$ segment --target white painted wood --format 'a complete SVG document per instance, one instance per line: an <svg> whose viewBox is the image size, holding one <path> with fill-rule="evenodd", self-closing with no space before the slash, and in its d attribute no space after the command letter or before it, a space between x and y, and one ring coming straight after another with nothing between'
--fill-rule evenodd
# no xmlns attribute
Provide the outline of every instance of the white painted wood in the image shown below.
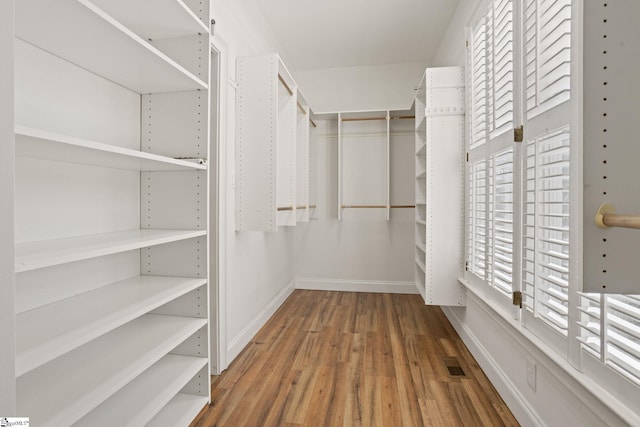
<svg viewBox="0 0 640 427"><path fill-rule="evenodd" d="M417 171L425 164L426 178L420 172L416 182L416 193L417 213L422 214L422 204L425 204L424 227L419 216L416 222L416 248L417 282L420 288L422 280L419 269L425 272L425 303L432 305L465 305L464 291L457 279L463 269L464 207L465 128L464 117L464 71L462 67L428 68L414 107L423 108L426 118L425 151L422 155L422 111L416 113L418 157L416 161ZM426 253L421 251L422 246L426 249Z"/></svg>
<svg viewBox="0 0 640 427"><path fill-rule="evenodd" d="M206 235L206 230L146 230L142 229L63 239L16 244L16 260L15 271L19 272L87 259L151 246L163 244Z"/></svg>
<svg viewBox="0 0 640 427"><path fill-rule="evenodd" d="M276 231L279 225L293 226L296 222L296 130L297 88L293 79L276 53L253 57L243 57L238 59L237 68L238 92L236 106L237 123L236 130L237 147L236 152L236 198L238 205L236 212L236 230L241 231Z"/></svg>
<svg viewBox="0 0 640 427"><path fill-rule="evenodd" d="M15 129L16 143L16 156L42 159L127 170L142 171L195 170L206 170L207 165L196 160L192 161L181 160L111 145L98 142L24 126L16 125Z"/></svg>
<svg viewBox="0 0 640 427"><path fill-rule="evenodd" d="M14 298L15 294L14 253L14 131L14 24L13 20L14 0L0 2L0 73L0 138L0 196L0 236L0 284L0 343L0 416L16 415L15 372L15 334Z"/></svg>
<svg viewBox="0 0 640 427"><path fill-rule="evenodd" d="M200 396L192 395L184 393L179 393L146 425L150 427L156 427L173 426L188 425L203 408L207 403L207 399Z"/></svg>
<svg viewBox="0 0 640 427"><path fill-rule="evenodd" d="M29 43L15 39L15 122L19 125L140 151L140 124L141 96L102 77L82 69Z"/></svg>
<svg viewBox="0 0 640 427"><path fill-rule="evenodd" d="M583 287L585 292L622 293L639 294L638 278L640 267L636 256L629 255L640 253L640 235L639 231L620 228L598 228L594 222L595 213L602 203L614 204L617 213L633 215L640 215L640 183L637 160L640 155L640 147L637 143L637 119L640 90L637 80L640 69L640 47L637 42L640 34L637 18L640 14L640 3L630 0L620 0L609 2L584 2L584 33L583 37L584 67L583 82L584 94L582 123L576 124L582 128L584 152L583 178L584 192L583 230L584 236Z"/></svg>
<svg viewBox="0 0 640 427"><path fill-rule="evenodd" d="M416 294L416 287L413 282L399 281L354 280L325 279L315 278L296 278L295 287L298 289L332 291L349 292L365 292L380 293L403 294Z"/></svg>
<svg viewBox="0 0 640 427"><path fill-rule="evenodd" d="M179 64L196 77L203 81L208 81L209 67L209 57L207 54L207 48L209 44L210 34L208 32L175 38L166 38L149 40L150 44Z"/></svg>
<svg viewBox="0 0 640 427"><path fill-rule="evenodd" d="M207 84L198 78L105 12L88 0L66 1L38 1L26 0L18 3L16 10L16 34L18 38L38 46L79 66L115 82L129 89L139 93L164 92L194 89L207 89Z"/></svg>
<svg viewBox="0 0 640 427"><path fill-rule="evenodd" d="M208 33L208 28L185 3L183 0L91 0L92 3L137 34L146 39L163 39L187 36L199 33Z"/></svg>
<svg viewBox="0 0 640 427"><path fill-rule="evenodd" d="M310 112L308 104L300 92L298 90L297 101L298 105L296 109L297 126L296 137L296 192L297 222L308 222L310 213L310 163L309 159L310 155Z"/></svg>
<svg viewBox="0 0 640 427"><path fill-rule="evenodd" d="M20 314L17 318L17 340L16 375L19 376L116 328L206 283L205 279L180 278L145 276L139 276L122 281Z"/></svg>
<svg viewBox="0 0 640 427"><path fill-rule="evenodd" d="M102 404L73 425L91 427L112 424L117 417L119 425L133 427L145 425L155 417L171 400L177 396L182 387L207 364L207 359L168 354ZM192 417L181 424L170 424L165 421L165 425L187 425L198 414L188 410L183 415ZM198 410L199 412L206 403L206 397ZM201 396L199 401L203 400Z"/></svg>
<svg viewBox="0 0 640 427"><path fill-rule="evenodd" d="M29 414L31 422L44 426L70 425L77 421L166 355L175 346L206 324L206 319L195 319L169 316L145 315L45 365L18 378L18 413Z"/></svg>

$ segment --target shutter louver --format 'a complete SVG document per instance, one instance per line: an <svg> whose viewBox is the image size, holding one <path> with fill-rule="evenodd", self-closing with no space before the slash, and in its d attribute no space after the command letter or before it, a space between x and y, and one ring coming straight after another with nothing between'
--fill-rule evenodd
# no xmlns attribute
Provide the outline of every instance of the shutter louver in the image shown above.
<svg viewBox="0 0 640 427"><path fill-rule="evenodd" d="M611 367L637 384L640 384L640 296L620 295L607 296L606 339L606 346L607 362Z"/></svg>
<svg viewBox="0 0 640 427"><path fill-rule="evenodd" d="M524 305L544 322L566 336L568 325L569 255L569 130L563 130L528 142L525 175L525 197L523 272L523 283L528 302ZM529 301L535 301L534 307Z"/></svg>
<svg viewBox="0 0 640 427"><path fill-rule="evenodd" d="M514 186L513 180L514 152L511 148L493 156L492 161L492 215L493 223L491 231L493 253L491 257L492 263L492 280L490 284L499 292L506 296L510 296L512 292L513 264L513 192Z"/></svg>
<svg viewBox="0 0 640 427"><path fill-rule="evenodd" d="M469 270L483 280L486 276L487 260L487 239L488 235L487 230L487 178L486 161L482 160L471 165L469 173L469 208L470 216L468 220L471 240L470 239L469 264Z"/></svg>
<svg viewBox="0 0 640 427"><path fill-rule="evenodd" d="M470 150L482 145L487 141L487 93L486 82L487 78L486 59L486 26L484 22L480 22L473 31L471 61L471 104L471 133Z"/></svg>
<svg viewBox="0 0 640 427"><path fill-rule="evenodd" d="M524 51L525 109L528 120L544 112L569 100L570 94L571 18L571 0L526 0L524 11Z"/></svg>
<svg viewBox="0 0 640 427"><path fill-rule="evenodd" d="M494 0L487 16L488 36L488 49L487 56L488 60L489 106L489 129L492 138L513 127L514 98L513 37L513 7L512 0Z"/></svg>

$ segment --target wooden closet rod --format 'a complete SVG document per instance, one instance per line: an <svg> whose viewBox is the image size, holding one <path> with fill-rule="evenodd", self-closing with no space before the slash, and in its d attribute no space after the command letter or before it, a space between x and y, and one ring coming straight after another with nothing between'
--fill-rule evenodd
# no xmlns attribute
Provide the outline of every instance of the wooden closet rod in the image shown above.
<svg viewBox="0 0 640 427"><path fill-rule="evenodd" d="M285 88L291 96L293 96L293 92L292 90L284 79L280 74L278 74L278 78L280 82L284 85Z"/></svg>
<svg viewBox="0 0 640 427"><path fill-rule="evenodd" d="M316 205L303 205L301 206L297 206L296 209L298 209L303 210L316 208Z"/></svg>
<svg viewBox="0 0 640 427"><path fill-rule="evenodd" d="M638 229L640 229L640 215L632 215L616 214L614 206L609 204L604 204L599 207L595 217L595 224L602 228L615 227Z"/></svg>
<svg viewBox="0 0 640 427"><path fill-rule="evenodd" d="M371 121L386 120L386 117L366 117L362 118L343 118L340 120L344 122L357 121ZM415 116L393 116L389 119L391 120L406 119L415 119Z"/></svg>
<svg viewBox="0 0 640 427"><path fill-rule="evenodd" d="M277 207L277 211L293 211L294 209L293 205L288 207Z"/></svg>
<svg viewBox="0 0 640 427"><path fill-rule="evenodd" d="M312 124L314 128L317 128L317 126L315 122L311 119L309 119L310 123Z"/></svg>
<svg viewBox="0 0 640 427"><path fill-rule="evenodd" d="M415 205L392 205L388 206L384 205L342 205L342 208L366 209L369 208L386 208L388 207L393 209L396 208L415 208Z"/></svg>
<svg viewBox="0 0 640 427"><path fill-rule="evenodd" d="M307 112L304 107L299 103L301 102L297 102L297 105L300 110L301 110L306 116Z"/></svg>

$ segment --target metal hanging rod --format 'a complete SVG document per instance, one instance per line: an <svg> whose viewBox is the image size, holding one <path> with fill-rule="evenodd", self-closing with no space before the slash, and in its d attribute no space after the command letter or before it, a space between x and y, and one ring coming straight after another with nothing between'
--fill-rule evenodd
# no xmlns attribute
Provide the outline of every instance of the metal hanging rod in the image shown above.
<svg viewBox="0 0 640 427"><path fill-rule="evenodd" d="M359 121L370 121L387 120L387 118L385 117L365 117L363 118L342 118L341 120L342 122ZM393 116L388 118L391 120L408 119L415 119L415 116Z"/></svg>
<svg viewBox="0 0 640 427"><path fill-rule="evenodd" d="M616 227L640 229L640 215L632 215L616 214L614 206L610 204L602 204L597 211L595 217L595 221L596 225L602 228Z"/></svg>
<svg viewBox="0 0 640 427"><path fill-rule="evenodd" d="M293 96L294 94L292 90L285 80L284 79L281 74L278 74L278 78L280 82L284 85L285 89L288 91L289 95Z"/></svg>
<svg viewBox="0 0 640 427"><path fill-rule="evenodd" d="M391 206L383 205L342 205L341 207L345 209L367 209L390 208L415 208L415 205L389 205Z"/></svg>

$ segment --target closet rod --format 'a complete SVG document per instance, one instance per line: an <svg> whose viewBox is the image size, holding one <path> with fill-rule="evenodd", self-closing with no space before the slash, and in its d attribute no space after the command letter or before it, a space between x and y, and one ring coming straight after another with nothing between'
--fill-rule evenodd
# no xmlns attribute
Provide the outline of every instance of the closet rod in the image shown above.
<svg viewBox="0 0 640 427"><path fill-rule="evenodd" d="M359 209L374 208L393 208L391 209L398 208L415 208L415 205L392 205L388 206L384 205L342 205L341 207L346 209L349 208Z"/></svg>
<svg viewBox="0 0 640 427"><path fill-rule="evenodd" d="M287 207L277 207L277 211L292 211L294 210L294 206L291 206Z"/></svg>
<svg viewBox="0 0 640 427"><path fill-rule="evenodd" d="M344 122L357 121L373 121L386 120L386 117L366 117L362 118L344 118L340 119ZM415 119L415 116L393 116L389 119L391 120L406 119Z"/></svg>
<svg viewBox="0 0 640 427"><path fill-rule="evenodd" d="M292 90L284 79L281 74L278 74L278 78L279 80L284 86L290 95L293 96L294 94Z"/></svg>
<svg viewBox="0 0 640 427"><path fill-rule="evenodd" d="M314 128L317 128L317 126L315 122L311 119L309 119L310 123L312 124Z"/></svg>
<svg viewBox="0 0 640 427"><path fill-rule="evenodd" d="M316 208L316 205L304 205L300 206L297 206L296 209L304 210L308 209L312 209Z"/></svg>
<svg viewBox="0 0 640 427"><path fill-rule="evenodd" d="M609 204L604 204L599 207L595 217L595 224L602 228L615 227L638 229L640 229L640 215L632 215L616 214L614 206Z"/></svg>
<svg viewBox="0 0 640 427"><path fill-rule="evenodd" d="M297 102L297 105L300 110L301 110L306 116L307 112L304 107L299 103L301 102Z"/></svg>

